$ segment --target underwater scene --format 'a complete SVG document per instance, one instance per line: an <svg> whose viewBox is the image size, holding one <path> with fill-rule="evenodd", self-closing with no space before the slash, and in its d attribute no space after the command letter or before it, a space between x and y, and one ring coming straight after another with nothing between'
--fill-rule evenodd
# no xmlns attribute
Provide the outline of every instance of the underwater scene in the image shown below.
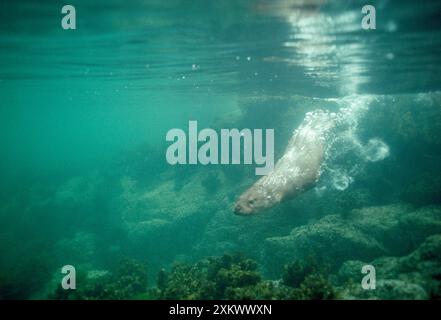
<svg viewBox="0 0 441 320"><path fill-rule="evenodd" d="M0 2L0 300L245 300L325 300L391 299L429 300L441 298L441 2L437 0L215 0L108 0L86 1L28 0Z"/></svg>

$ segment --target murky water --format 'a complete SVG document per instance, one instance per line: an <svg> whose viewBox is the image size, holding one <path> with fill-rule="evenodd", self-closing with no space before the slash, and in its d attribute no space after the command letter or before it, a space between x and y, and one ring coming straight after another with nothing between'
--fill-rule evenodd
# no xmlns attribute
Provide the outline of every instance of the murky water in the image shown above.
<svg viewBox="0 0 441 320"><path fill-rule="evenodd" d="M321 289L329 285L335 293L323 298L439 298L441 195L441 6L439 1L376 1L376 30L364 30L361 26L363 1L289 0L267 1L142 0L127 2L110 0L76 2L76 30L61 29L61 5L48 1L1 2L0 15L0 299L65 298L71 293L59 289L62 265L74 265L79 275L77 295L69 297L82 299L107 298L272 298L314 298L298 292L301 284L291 282L293 273ZM275 129L275 160L281 158L293 132L302 122L306 114L320 109L334 114L322 122L337 121L326 141L326 150L318 181L296 198L279 203L263 213L244 217L233 214L236 199L258 179L251 165L170 165L166 162L166 133L173 128L187 130L189 121L196 120L200 128ZM361 289L361 265L372 264L377 268L377 291ZM210 292L187 284L194 277L232 290ZM237 258L207 262L205 258L237 252L257 262L254 267ZM227 270L223 277L197 273L206 267L219 271L220 266ZM260 280L235 283L238 269L250 279L258 273ZM258 290L277 278L283 282L265 294ZM107 296L98 290L98 283L102 283L118 294ZM141 286L117 280L126 275ZM186 264L181 270L171 267L177 262ZM436 253L432 258L423 255L428 250Z"/></svg>

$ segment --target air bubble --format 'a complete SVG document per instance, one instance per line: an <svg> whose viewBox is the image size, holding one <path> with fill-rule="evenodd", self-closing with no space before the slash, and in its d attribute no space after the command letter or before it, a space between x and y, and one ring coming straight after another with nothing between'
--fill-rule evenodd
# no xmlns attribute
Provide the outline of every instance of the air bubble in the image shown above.
<svg viewBox="0 0 441 320"><path fill-rule="evenodd" d="M332 183L333 187L336 189L341 191L346 190L353 181L353 178L348 175L345 173L337 173L333 176Z"/></svg>
<svg viewBox="0 0 441 320"><path fill-rule="evenodd" d="M390 153L388 145L386 144L382 141L378 139L371 139L366 146L365 146L363 151L365 156L366 160L373 162L380 161L388 157Z"/></svg>

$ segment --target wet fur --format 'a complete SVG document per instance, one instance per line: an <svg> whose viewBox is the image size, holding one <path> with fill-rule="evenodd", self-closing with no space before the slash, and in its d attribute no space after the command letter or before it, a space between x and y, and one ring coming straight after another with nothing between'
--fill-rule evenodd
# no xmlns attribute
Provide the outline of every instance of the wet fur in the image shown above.
<svg viewBox="0 0 441 320"><path fill-rule="evenodd" d="M322 128L318 129L307 117L293 134L283 155L276 164L274 170L267 175L261 178L238 198L234 208L235 213L241 215L248 215L260 212L270 208L284 201L295 197L314 186L320 175L320 168L324 159L325 151L325 132Z"/></svg>

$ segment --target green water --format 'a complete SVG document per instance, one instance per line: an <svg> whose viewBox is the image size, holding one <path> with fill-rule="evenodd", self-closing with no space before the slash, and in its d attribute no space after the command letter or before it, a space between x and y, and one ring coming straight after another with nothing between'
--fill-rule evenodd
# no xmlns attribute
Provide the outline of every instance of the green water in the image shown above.
<svg viewBox="0 0 441 320"><path fill-rule="evenodd" d="M85 299L241 298L314 299L298 289L316 285L322 292L329 286L335 293L322 298L439 299L441 262L441 6L438 1L372 1L377 10L377 29L364 31L361 27L363 1L265 1L139 0L128 3L114 0L70 2L76 7L77 30L62 30L62 1L0 1L0 299L80 298ZM334 132L319 181L314 188L263 213L245 217L234 215L232 208L237 198L257 180L253 165L193 165L171 166L166 161L166 133L173 128L187 129L189 120L197 120L200 128L271 128L275 130L275 159L280 158L294 129L300 124L306 113L320 108L339 113L349 109L343 126ZM60 291L61 266L74 265L78 273L77 295ZM373 264L377 269L377 291L363 291L360 286L363 264ZM189 284L194 277L213 284L214 291ZM298 268L312 277L304 283L293 283ZM106 295L94 287L98 281L121 295ZM180 269L171 267L178 262L186 265ZM245 258L230 257L239 251ZM120 281L128 273L132 280Z"/></svg>

